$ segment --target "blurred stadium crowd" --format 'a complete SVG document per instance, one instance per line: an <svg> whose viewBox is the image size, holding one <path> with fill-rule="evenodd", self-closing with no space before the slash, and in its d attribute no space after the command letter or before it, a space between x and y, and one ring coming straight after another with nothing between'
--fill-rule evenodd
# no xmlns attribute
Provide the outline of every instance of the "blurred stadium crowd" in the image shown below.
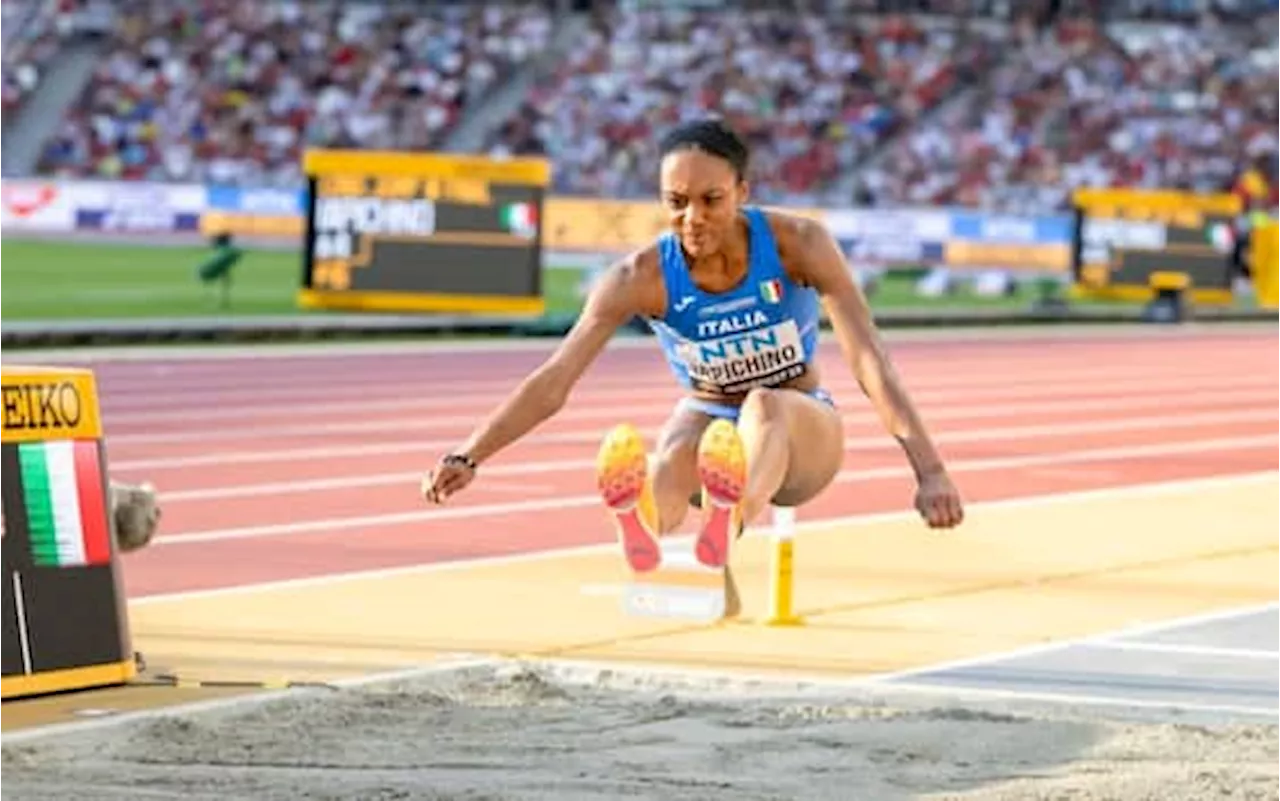
<svg viewBox="0 0 1280 801"><path fill-rule="evenodd" d="M34 171L43 175L283 185L299 182L299 152L306 146L436 149L463 147L496 154L545 154L554 160L557 191L614 198L653 193L655 134L682 116L709 111L721 112L754 140L756 198L771 203L862 205L938 204L1045 211L1062 208L1072 187L1091 184L1241 191L1255 204L1275 207L1277 136L1277 1L1254 0L858 0L747 4L602 2L506 4L295 0L3 0L3 101L6 118L22 112L53 72L62 49L90 34L101 55L89 79L40 150Z"/></svg>

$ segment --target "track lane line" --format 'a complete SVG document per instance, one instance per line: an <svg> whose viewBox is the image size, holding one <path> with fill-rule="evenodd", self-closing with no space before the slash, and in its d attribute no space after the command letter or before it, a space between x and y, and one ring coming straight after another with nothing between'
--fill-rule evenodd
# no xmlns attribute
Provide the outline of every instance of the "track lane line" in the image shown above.
<svg viewBox="0 0 1280 801"><path fill-rule="evenodd" d="M1159 429L1166 431L1187 427L1221 424L1274 421L1280 420L1280 412L1273 408L1231 412L1214 412L1146 417L1129 416L1091 420L1082 423L986 428L969 428L955 431L935 432L933 439L937 445L1023 441L1076 434L1091 435ZM321 479L252 483L162 493L165 506L184 502L287 495L416 483L423 477L424 469L414 471L342 475ZM496 477L522 476L591 469L597 464L594 458L543 461L518 461L487 466L484 475ZM898 451L900 446L884 436L846 438L845 449L863 452Z"/></svg>
<svg viewBox="0 0 1280 801"><path fill-rule="evenodd" d="M233 431L266 434L280 430L280 422L319 417L315 423L288 428L299 432L380 430L377 421L367 421L371 413L388 412L389 423L431 428L447 425L463 425L488 410L474 407L495 405L507 397L507 393L459 395L446 391L443 395L427 397L367 397L357 400L292 404L276 407L257 404L216 406L115 413L104 407L104 424L114 430L113 438L131 442L174 441L220 438L222 429L206 432L188 430L189 426L219 420L252 421L253 425L238 425ZM956 398L1035 398L1054 390L1092 393L1133 391L1154 387L1175 391L1202 382L1220 386L1274 386L1278 378L1215 370L1195 373L1173 372L1168 374L1116 377L1098 380L1096 370L1064 374L1056 371L1029 383L1011 382L997 370L979 379L950 386L929 386L908 381L908 390L917 403L946 401ZM622 390L572 393L565 411L598 416L610 410L610 402L649 397L650 391ZM652 403L614 405L618 414L629 414L674 403L684 394L672 381L665 389L652 389ZM856 382L842 376L824 383L837 397L862 395ZM162 422L180 424L183 430L146 433L117 430L141 423L151 429ZM324 422L336 416L363 416L366 420L340 424ZM441 410L474 408L471 415L439 415ZM395 414L417 414L419 419L405 420Z"/></svg>
<svg viewBox="0 0 1280 801"><path fill-rule="evenodd" d="M406 512L299 521L291 523L186 532L158 536L149 547L160 548L241 539L329 532L389 524L482 518L496 515L597 506L601 502L595 494L560 497L528 501ZM1104 462L1140 458L1264 449L1273 450L1280 442L1280 436L1273 434L1265 436L1215 438L1136 447L1091 449L1016 457L951 461L948 466L953 474L999 471L1082 462ZM896 466L870 470L842 470L834 479L832 486L874 479L908 477L913 474L908 466Z"/></svg>
<svg viewBox="0 0 1280 801"><path fill-rule="evenodd" d="M222 442L257 441L260 445L250 450L230 450L191 456L181 454L150 456L137 447L139 437L108 434L113 470L162 469L193 466L392 454L454 446L458 437L466 435L479 417L474 415L456 418L465 423L448 439L406 441L403 435L393 441L303 448L264 445L273 434L255 437L252 431L237 430L225 432ZM945 403L921 411L931 421L973 420L1036 413L1065 411L1167 408L1171 400L1165 395L1134 393L1119 397L1109 394L1043 402L998 403ZM597 419L632 420L646 437L655 437L672 408L669 403L650 407L653 416L622 415L620 409L604 410L585 417L593 423L583 427L576 423L585 416L570 411L521 439L519 445L561 443L598 443L604 432L594 423ZM1184 403L1235 402L1242 398L1268 401L1277 396L1276 386L1241 382L1239 393L1232 389L1185 393L1178 399ZM841 414L845 426L880 423L872 409ZM413 428L412 421L378 422L378 430L405 432ZM297 437L305 439L336 432L307 425L298 429ZM207 440L201 432L191 432L175 442L179 444ZM175 440L148 437L146 445ZM291 429L279 427L272 429L277 437ZM113 458L123 450L123 458Z"/></svg>
<svg viewBox="0 0 1280 801"><path fill-rule="evenodd" d="M243 388L244 380L226 388L203 388L164 383L157 388L137 389L126 381L121 388L101 386L103 413L117 416L188 408L194 403L238 409L291 409L305 406L319 395L334 401L365 401L372 390L388 396L422 396L421 403L428 407L448 399L428 397L445 385L451 396L461 396L469 402L499 402L520 382L524 372L515 371L490 379L415 379L387 373L327 376L324 382L303 387L279 386L280 375L271 374L255 377L256 387ZM895 365L913 387L923 390L981 385L1000 380L1008 386L1024 386L1055 378L1094 382L1128 378L1168 378L1185 374L1185 366L1170 366L1163 360L1134 365L1100 367L1083 359L1070 361L1037 359L1003 364L995 371L988 361L974 358L923 364ZM629 390L648 395L675 388L672 377L663 369L630 370L607 368L585 374L578 386L580 392L599 393L601 397L625 397ZM825 380L852 385L846 364L825 359L817 364ZM1230 364L1215 360L1205 365L1204 377L1228 377L1240 372Z"/></svg>
<svg viewBox="0 0 1280 801"><path fill-rule="evenodd" d="M559 548L534 548L519 553L496 556L486 556L358 571L343 571L339 568L326 574L210 589L144 594L130 598L128 603L140 605L271 591L281 589L321 586L364 579L442 572L464 571L478 567L514 564L617 551L617 544L609 542ZM1178 494L1240 485L1273 484L1280 480L1280 471L1270 470L1253 473L1044 494L971 503L970 508L976 510L1015 508L1074 503L1087 500L1121 497ZM914 509L889 512L828 517L798 521L795 530L799 533L916 519ZM769 525L749 526L744 536L768 536L772 529ZM672 543L689 545L693 535L673 535L666 539ZM1153 632L1163 630L1157 627L1134 631Z"/></svg>

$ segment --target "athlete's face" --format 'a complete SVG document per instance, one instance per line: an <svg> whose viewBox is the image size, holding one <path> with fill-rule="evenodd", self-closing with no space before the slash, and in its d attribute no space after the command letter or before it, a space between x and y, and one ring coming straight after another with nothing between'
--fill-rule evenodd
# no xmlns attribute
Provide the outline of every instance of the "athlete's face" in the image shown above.
<svg viewBox="0 0 1280 801"><path fill-rule="evenodd" d="M739 179L728 161L699 150L690 149L670 153L662 161L660 175L662 201L670 216L671 227L679 236L685 251L693 258L705 257L719 252L734 231L738 213L747 196L747 183Z"/></svg>

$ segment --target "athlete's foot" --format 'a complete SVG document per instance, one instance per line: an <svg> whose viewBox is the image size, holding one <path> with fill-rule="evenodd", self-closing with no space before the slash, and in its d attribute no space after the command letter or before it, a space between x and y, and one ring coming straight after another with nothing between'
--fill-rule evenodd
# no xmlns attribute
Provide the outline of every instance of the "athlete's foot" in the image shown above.
<svg viewBox="0 0 1280 801"><path fill-rule="evenodd" d="M741 529L740 506L747 479L745 450L736 427L729 420L717 419L710 424L704 432L699 445L697 465L703 489L703 519L701 531L695 545L695 555L699 562L708 567L721 568L728 564L731 540L736 538Z"/></svg>
<svg viewBox="0 0 1280 801"><path fill-rule="evenodd" d="M628 563L634 572L648 572L657 568L662 560L660 544L652 529L654 521L652 498L647 496L647 462L643 441L637 429L626 423L614 428L605 438L599 450L597 462L597 479L598 489L605 504L615 519L618 537Z"/></svg>

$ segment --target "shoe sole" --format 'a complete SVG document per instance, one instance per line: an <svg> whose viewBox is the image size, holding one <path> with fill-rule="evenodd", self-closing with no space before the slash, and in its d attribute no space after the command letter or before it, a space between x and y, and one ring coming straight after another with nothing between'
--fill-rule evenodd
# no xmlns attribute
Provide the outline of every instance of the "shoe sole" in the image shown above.
<svg viewBox="0 0 1280 801"><path fill-rule="evenodd" d="M703 524L695 545L695 556L700 563L709 568L723 568L728 562L730 545L738 524L738 507L745 491L746 477L745 451L736 427L728 420L718 419L710 424L704 432L699 445L697 465L704 496Z"/></svg>
<svg viewBox="0 0 1280 801"><path fill-rule="evenodd" d="M647 460L643 440L633 426L623 425L617 427L607 435L601 445L597 460L597 482L598 490L606 506L615 519L619 541L628 564L634 572L643 573L655 570L661 563L661 544L641 516L640 501L647 479Z"/></svg>

